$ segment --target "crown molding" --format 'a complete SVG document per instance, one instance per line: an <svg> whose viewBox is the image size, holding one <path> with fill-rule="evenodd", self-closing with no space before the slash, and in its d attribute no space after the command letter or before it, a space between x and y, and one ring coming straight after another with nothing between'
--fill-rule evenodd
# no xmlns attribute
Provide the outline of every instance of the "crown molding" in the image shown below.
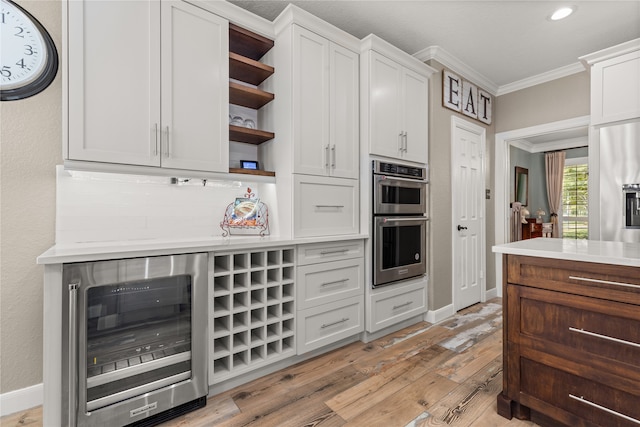
<svg viewBox="0 0 640 427"><path fill-rule="evenodd" d="M617 56L635 51L640 50L640 38L634 39L596 52L579 57L580 61L588 68L595 63L612 58Z"/></svg>
<svg viewBox="0 0 640 427"><path fill-rule="evenodd" d="M474 69L439 46L431 46L417 52L413 56L423 62L433 59L470 81L479 86L493 95L496 96L499 88L494 82Z"/></svg>
<svg viewBox="0 0 640 427"><path fill-rule="evenodd" d="M383 55L414 71L415 72L428 77L437 72L436 70L421 60L412 55L410 55L383 39L374 34L370 34L361 40L360 49L361 55L371 50Z"/></svg>
<svg viewBox="0 0 640 427"><path fill-rule="evenodd" d="M270 39L275 39L275 34L272 22L235 5L227 1L213 0L185 0L189 3L208 11L223 17L234 24L241 26Z"/></svg>
<svg viewBox="0 0 640 427"><path fill-rule="evenodd" d="M588 137L577 137L568 139L538 143L532 143L525 139L521 139L510 141L511 145L530 153L536 153L570 149L588 146Z"/></svg>
<svg viewBox="0 0 640 427"><path fill-rule="evenodd" d="M580 61L572 64L543 73L498 87L497 96L504 95L508 93L524 89L544 83L584 71L587 69L585 67Z"/></svg>

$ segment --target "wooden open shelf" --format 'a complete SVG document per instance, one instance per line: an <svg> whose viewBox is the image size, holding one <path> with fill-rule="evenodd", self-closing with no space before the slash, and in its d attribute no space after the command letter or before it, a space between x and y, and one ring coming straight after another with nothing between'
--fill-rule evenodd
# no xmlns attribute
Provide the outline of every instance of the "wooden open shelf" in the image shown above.
<svg viewBox="0 0 640 427"><path fill-rule="evenodd" d="M257 86L274 73L274 68L268 65L240 55L231 51L229 54L229 76L234 79L242 81Z"/></svg>
<svg viewBox="0 0 640 427"><path fill-rule="evenodd" d="M241 142L250 144L257 145L261 144L274 138L274 133L257 129L253 129L234 125L229 125L229 140L232 141Z"/></svg>
<svg viewBox="0 0 640 427"><path fill-rule="evenodd" d="M246 169L240 168L229 168L229 173L242 174L251 175L262 176L275 177L275 172L271 171L259 170Z"/></svg>
<svg viewBox="0 0 640 427"><path fill-rule="evenodd" d="M274 94L255 88L232 82L229 82L229 102L232 104L238 105L254 109L259 109L274 99Z"/></svg>
<svg viewBox="0 0 640 427"><path fill-rule="evenodd" d="M229 50L242 56L250 58L257 61L274 46L274 41L233 24L229 23Z"/></svg>

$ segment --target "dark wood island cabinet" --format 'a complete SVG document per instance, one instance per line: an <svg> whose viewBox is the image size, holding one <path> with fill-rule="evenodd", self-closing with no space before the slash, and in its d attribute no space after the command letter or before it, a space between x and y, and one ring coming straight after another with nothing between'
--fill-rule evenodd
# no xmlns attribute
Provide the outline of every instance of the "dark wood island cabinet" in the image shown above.
<svg viewBox="0 0 640 427"><path fill-rule="evenodd" d="M534 239L542 241L535 244L522 242L496 247L493 251L503 253L504 359L503 391L498 395L498 413L507 418L529 419L543 426L600 427L640 426L640 266L635 266L639 252L638 244L622 244L619 259L616 251L608 253L606 249L616 246L615 242L584 243L598 250L585 249L579 246L566 248L560 239ZM548 250L542 255L522 248L543 248L550 245L558 246L557 259ZM576 261L583 254L604 254L600 263L596 255L583 257L590 261ZM620 264L608 264L612 257L618 259Z"/></svg>

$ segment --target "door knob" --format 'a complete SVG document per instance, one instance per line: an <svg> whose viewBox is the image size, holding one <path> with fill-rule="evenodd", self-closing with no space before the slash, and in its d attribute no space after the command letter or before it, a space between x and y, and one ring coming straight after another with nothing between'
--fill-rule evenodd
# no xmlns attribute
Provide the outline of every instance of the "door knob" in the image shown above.
<svg viewBox="0 0 640 427"><path fill-rule="evenodd" d="M467 230L467 227L466 227L459 225L458 224L457 229L458 231L465 230Z"/></svg>

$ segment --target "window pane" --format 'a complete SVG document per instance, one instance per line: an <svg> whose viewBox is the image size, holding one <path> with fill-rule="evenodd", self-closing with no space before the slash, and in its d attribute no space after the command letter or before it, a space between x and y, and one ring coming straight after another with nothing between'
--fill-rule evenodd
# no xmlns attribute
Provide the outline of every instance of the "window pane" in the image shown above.
<svg viewBox="0 0 640 427"><path fill-rule="evenodd" d="M578 165L566 166L564 170L563 185L562 207L563 223L563 238L584 239L588 238L588 221L584 218L588 218L588 166L585 164Z"/></svg>

